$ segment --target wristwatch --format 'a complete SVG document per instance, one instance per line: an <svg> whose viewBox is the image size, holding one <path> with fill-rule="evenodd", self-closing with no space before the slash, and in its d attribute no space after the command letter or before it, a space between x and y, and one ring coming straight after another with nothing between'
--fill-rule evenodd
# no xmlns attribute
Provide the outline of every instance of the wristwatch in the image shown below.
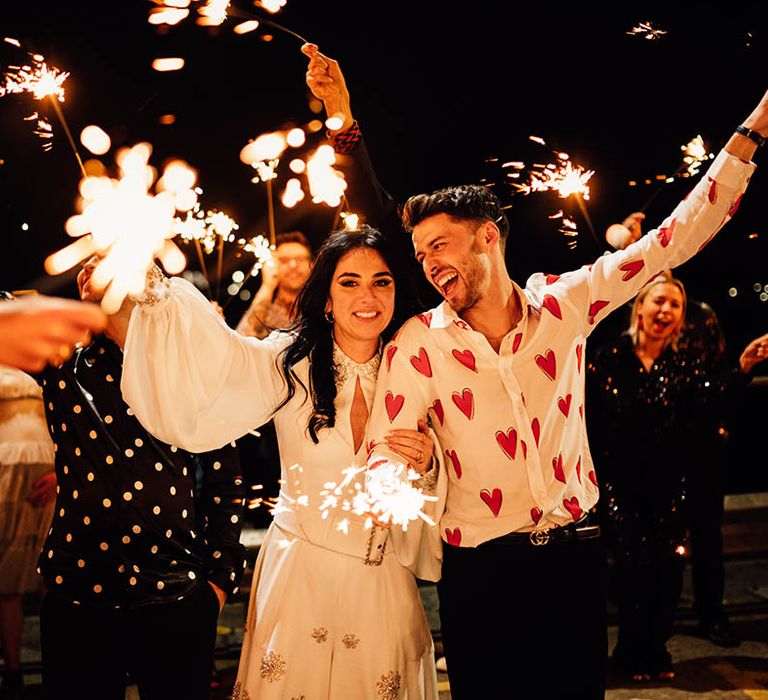
<svg viewBox="0 0 768 700"><path fill-rule="evenodd" d="M748 138L758 145L756 146L761 146L766 142L766 138L757 132L749 129L749 128L743 125L739 125L734 131Z"/></svg>

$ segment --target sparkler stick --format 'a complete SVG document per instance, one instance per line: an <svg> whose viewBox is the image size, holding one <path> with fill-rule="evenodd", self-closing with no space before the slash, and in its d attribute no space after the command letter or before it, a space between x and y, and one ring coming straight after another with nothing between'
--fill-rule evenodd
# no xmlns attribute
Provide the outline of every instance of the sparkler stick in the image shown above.
<svg viewBox="0 0 768 700"><path fill-rule="evenodd" d="M202 271L207 283L208 291L208 297L211 301L211 286L210 279L208 273L206 264L204 259L200 242L198 239L194 239L194 242L200 265Z"/></svg>
<svg viewBox="0 0 768 700"><path fill-rule="evenodd" d="M276 230L274 208L272 182L272 178L266 180L267 203L268 209L268 213L269 239L270 245L274 245L275 243Z"/></svg>
<svg viewBox="0 0 768 700"><path fill-rule="evenodd" d="M218 250L217 273L217 286L216 297L217 301L220 297L221 291L221 283L223 271L223 257L224 237L220 236L218 244Z"/></svg>
<svg viewBox="0 0 768 700"><path fill-rule="evenodd" d="M57 116L71 147L83 178L88 177L81 157L79 153L66 120L55 96L52 93L49 97L53 106Z"/></svg>
<svg viewBox="0 0 768 700"><path fill-rule="evenodd" d="M582 193L575 193L575 198L581 212L587 224L591 234L598 248L601 245L599 241L594 227L590 217Z"/></svg>

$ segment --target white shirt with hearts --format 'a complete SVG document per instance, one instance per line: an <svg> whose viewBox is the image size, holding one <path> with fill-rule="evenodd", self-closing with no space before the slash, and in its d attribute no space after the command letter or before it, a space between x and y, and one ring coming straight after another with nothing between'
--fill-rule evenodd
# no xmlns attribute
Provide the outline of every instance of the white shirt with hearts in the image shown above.
<svg viewBox="0 0 768 700"><path fill-rule="evenodd" d="M474 546L507 533L549 528L577 521L598 501L598 489L584 421L584 342L598 321L636 295L640 288L663 270L676 267L699 251L735 212L755 166L722 152L690 194L660 226L623 250L601 256L594 264L560 275L534 274L524 289L514 285L523 313L520 323L505 336L498 353L445 303L406 322L384 351L368 434L374 444L368 463L394 457L381 440L390 428L416 428L417 420L428 416L441 444L449 480L445 508L439 524L442 539L454 545Z"/></svg>

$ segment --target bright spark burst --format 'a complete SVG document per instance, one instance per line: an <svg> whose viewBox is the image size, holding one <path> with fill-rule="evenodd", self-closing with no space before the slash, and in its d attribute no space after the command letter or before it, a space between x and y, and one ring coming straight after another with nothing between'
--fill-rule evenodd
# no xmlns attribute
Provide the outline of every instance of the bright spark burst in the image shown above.
<svg viewBox="0 0 768 700"><path fill-rule="evenodd" d="M30 53L31 65L17 66L11 66L4 74L4 81L0 86L0 97L10 94L30 93L37 101L48 97L64 102L65 98L64 83L70 74L66 72L62 72L57 68L47 66L42 55ZM52 147L53 130L49 121L36 112L25 118L25 121L36 121L33 133L44 140L43 149L49 151ZM21 46L16 39L5 38L6 42L17 46Z"/></svg>
<svg viewBox="0 0 768 700"><path fill-rule="evenodd" d="M641 22L630 30L626 32L627 35L636 36L640 36L647 40L656 40L664 36L668 33L666 30L655 28L650 21L646 22Z"/></svg>
<svg viewBox="0 0 768 700"><path fill-rule="evenodd" d="M321 145L306 163L306 174L313 203L318 203L322 202L334 207L339 205L347 186L342 173L332 168L336 161L335 153L332 147L328 145Z"/></svg>
<svg viewBox="0 0 768 700"><path fill-rule="evenodd" d="M282 204L287 208L292 208L306 197L300 182L297 178L292 178L287 181L285 189L281 197Z"/></svg>
<svg viewBox="0 0 768 700"><path fill-rule="evenodd" d="M698 174L701 164L713 156L707 153L707 150L701 135L697 135L694 139L680 147L684 154L683 161L685 165L685 170L690 177Z"/></svg>
<svg viewBox="0 0 768 700"><path fill-rule="evenodd" d="M525 195L535 192L553 191L557 193L559 197L566 198L574 194L580 195L584 200L588 200L590 191L587 183L594 174L594 170L586 170L581 166L572 164L567 153L557 153L557 162L544 165L540 164L533 164L528 172L529 178L527 182L511 183L513 188Z"/></svg>
<svg viewBox="0 0 768 700"><path fill-rule="evenodd" d="M32 60L31 65L11 66L4 74L5 82L0 87L0 97L9 94L28 92L33 95L34 99L40 100L46 97L54 97L60 102L65 102L65 93L63 85L70 73L61 71L55 67L50 67L44 62L44 57L38 54L29 54Z"/></svg>
<svg viewBox="0 0 768 700"><path fill-rule="evenodd" d="M273 253L274 249L270 244L268 239L262 235L258 235L248 240L240 239L238 241L244 251L250 253L254 256L255 260L254 264L250 271L250 276L255 277L259 272L263 266L273 261Z"/></svg>
<svg viewBox="0 0 768 700"><path fill-rule="evenodd" d="M367 470L365 491L358 492L353 501L353 510L356 514L368 516L372 521L394 525L399 525L406 531L410 522L420 519L431 525L435 524L433 520L423 512L424 504L430 501L436 501L437 497L424 494L421 488L415 487L411 484L420 478L415 471L406 465L386 460L372 466Z"/></svg>
<svg viewBox="0 0 768 700"><path fill-rule="evenodd" d="M206 0L202 7L198 9L199 16L197 21L199 25L208 26L217 26L222 24L227 18L227 10L230 4L230 0Z"/></svg>
<svg viewBox="0 0 768 700"><path fill-rule="evenodd" d="M359 228L360 218L358 214L350 212L341 212L340 216L344 224L344 229L347 231L355 231Z"/></svg>
<svg viewBox="0 0 768 700"><path fill-rule="evenodd" d="M178 235L186 242L199 241L206 254L211 254L220 242L234 242L235 238L233 232L240 228L235 220L225 213L217 210L203 210L198 201L192 210L186 212L186 218L174 217L174 235ZM196 192L201 195L201 189Z"/></svg>
<svg viewBox="0 0 768 700"><path fill-rule="evenodd" d="M287 0L260 0L259 4L267 11L271 13L277 13L280 9L286 5Z"/></svg>
<svg viewBox="0 0 768 700"><path fill-rule="evenodd" d="M82 213L69 218L66 226L67 232L78 240L46 259L46 270L52 274L60 273L95 254L102 256L91 278L94 288L105 291L101 305L107 313L117 312L127 294L138 295L144 291L147 275L157 256L169 273L178 273L184 268L186 260L180 250L170 240L174 234L174 217L177 210L183 210L196 195L191 189L197 174L183 162L176 161L166 166L162 178L164 189L155 194L150 191L154 183L155 171L149 164L151 146L144 142L129 148L121 149L116 158L120 173L119 179L89 176L81 180Z"/></svg>

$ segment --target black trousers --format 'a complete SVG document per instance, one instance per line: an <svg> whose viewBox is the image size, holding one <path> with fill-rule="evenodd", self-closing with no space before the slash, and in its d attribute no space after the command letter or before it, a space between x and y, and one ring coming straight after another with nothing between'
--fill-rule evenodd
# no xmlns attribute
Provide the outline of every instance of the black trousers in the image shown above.
<svg viewBox="0 0 768 700"><path fill-rule="evenodd" d="M442 579L438 584L442 633L453 700L553 698L575 700L600 700L604 699L607 650L607 629L605 599L605 557L600 538L535 546L527 544L502 545L486 543L475 548L461 548L444 544Z"/></svg>
<svg viewBox="0 0 768 700"><path fill-rule="evenodd" d="M717 623L724 617L723 598L725 578L722 531L724 512L724 490L722 482L721 465L716 459L709 463L704 463L697 473L690 474L687 479L688 489L686 504L686 512L690 537L691 559L691 568L695 607L700 623L706 627Z"/></svg>
<svg viewBox="0 0 768 700"><path fill-rule="evenodd" d="M75 698L79 700L124 700L128 674L137 685L142 700L166 700L171 697L189 700L206 700L209 694L219 611L218 599L209 584L205 583L181 601L146 606L128 610L100 609L73 604L48 593L42 603L40 617L43 685L46 699Z"/></svg>

